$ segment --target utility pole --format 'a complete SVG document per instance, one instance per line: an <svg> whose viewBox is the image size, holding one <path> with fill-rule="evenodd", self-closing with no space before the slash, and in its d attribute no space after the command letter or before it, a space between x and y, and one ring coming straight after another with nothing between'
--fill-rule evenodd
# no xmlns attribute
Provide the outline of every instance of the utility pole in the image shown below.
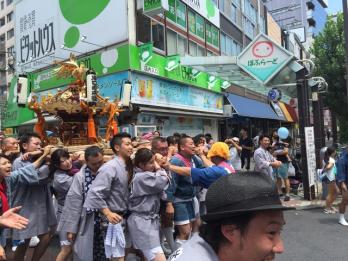
<svg viewBox="0 0 348 261"><path fill-rule="evenodd" d="M309 182L309 176L307 164L306 150L305 135L305 127L309 127L308 109L309 105L308 104L308 96L307 98L308 88L307 81L306 77L307 71L305 67L296 73L297 87L298 106L299 120L299 131L301 144L301 153L302 157L301 158L303 175L303 179L304 199L307 200L311 200L312 196L311 195L311 190Z"/></svg>
<svg viewBox="0 0 348 261"><path fill-rule="evenodd" d="M345 77L346 83L346 94L347 104L348 102L348 11L347 0L342 0L343 11L344 19L344 27L345 45L345 61L346 73Z"/></svg>

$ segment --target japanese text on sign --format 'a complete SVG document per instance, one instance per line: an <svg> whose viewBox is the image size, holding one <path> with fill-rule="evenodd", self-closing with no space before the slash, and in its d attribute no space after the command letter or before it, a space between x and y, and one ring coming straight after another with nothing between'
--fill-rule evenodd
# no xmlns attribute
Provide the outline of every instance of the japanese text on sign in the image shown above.
<svg viewBox="0 0 348 261"><path fill-rule="evenodd" d="M274 58L269 60L264 59L260 59L256 60L257 59L248 60L248 66L253 67L257 67L266 66L270 64L272 64L273 65L278 64L278 58Z"/></svg>
<svg viewBox="0 0 348 261"><path fill-rule="evenodd" d="M30 29L34 27L36 23L35 14L35 10L32 10L32 11L25 15L21 17L20 18L20 33L22 33L26 31L28 29Z"/></svg>
<svg viewBox="0 0 348 261"><path fill-rule="evenodd" d="M36 58L49 54L55 51L56 47L55 45L54 32L54 26L53 22L51 22L46 24L27 34L23 35L20 39L20 62L23 63L29 62Z"/></svg>

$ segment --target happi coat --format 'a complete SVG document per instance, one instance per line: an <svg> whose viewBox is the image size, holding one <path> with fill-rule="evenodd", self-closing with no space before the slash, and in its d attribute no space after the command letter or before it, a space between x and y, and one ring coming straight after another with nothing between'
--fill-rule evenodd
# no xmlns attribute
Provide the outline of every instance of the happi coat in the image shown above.
<svg viewBox="0 0 348 261"><path fill-rule="evenodd" d="M61 233L66 233L68 232L76 234L76 235L73 247L73 261L93 261L93 247L94 225L94 213L92 212L87 215L86 208L83 207L85 200L84 191L85 193L85 173L86 165L84 165L76 175L75 173L72 183L68 192L65 199L65 202L60 219L57 230Z"/></svg>
<svg viewBox="0 0 348 261"><path fill-rule="evenodd" d="M137 249L152 249L160 246L159 230L160 226L159 221L160 201L165 189L169 186L169 178L164 170L159 170L155 172L144 171L136 171L131 186L131 192L129 202L129 210L131 214L127 220L128 229L133 246Z"/></svg>
<svg viewBox="0 0 348 261"><path fill-rule="evenodd" d="M39 182L39 178L37 169L31 164L28 165L15 171L12 171L10 176L6 177L5 178L6 183L7 187L7 196L9 205L11 206L10 202L11 194L11 189L18 184L34 184ZM6 244L6 239L9 235L10 230L8 229L1 229L0 236L0 245L4 247ZM2 202L0 207L1 209L2 207Z"/></svg>
<svg viewBox="0 0 348 261"><path fill-rule="evenodd" d="M49 166L44 164L38 170L38 181L30 184L17 182L11 186L11 207L22 206L19 212L19 214L29 219L29 223L25 229L19 230L14 229L12 235L12 240L22 240L47 233L58 224L57 223L50 187ZM32 164L32 161L23 161L20 156L13 162L12 169L14 171Z"/></svg>
<svg viewBox="0 0 348 261"><path fill-rule="evenodd" d="M116 156L116 157L104 164L98 171L97 176L87 194L87 197L84 205L87 209L96 210L100 210L104 208L109 208L111 212L117 213L122 215L125 214L128 208L129 189L128 182L128 175L125 162L120 158Z"/></svg>

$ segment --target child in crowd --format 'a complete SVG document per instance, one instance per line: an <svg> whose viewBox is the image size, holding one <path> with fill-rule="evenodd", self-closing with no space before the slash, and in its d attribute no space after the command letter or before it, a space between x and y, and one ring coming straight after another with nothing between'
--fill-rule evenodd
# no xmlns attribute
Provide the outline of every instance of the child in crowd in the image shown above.
<svg viewBox="0 0 348 261"><path fill-rule="evenodd" d="M165 256L161 247L159 233L160 226L159 222L160 200L165 190L169 184L169 179L166 173L155 160L155 156L153 152L146 148L141 148L136 152L134 160L135 174L131 184L131 192L129 200L129 210L131 214L128 219L127 224L130 235L134 248L141 250L147 261L148 260L162 261L166 260Z"/></svg>

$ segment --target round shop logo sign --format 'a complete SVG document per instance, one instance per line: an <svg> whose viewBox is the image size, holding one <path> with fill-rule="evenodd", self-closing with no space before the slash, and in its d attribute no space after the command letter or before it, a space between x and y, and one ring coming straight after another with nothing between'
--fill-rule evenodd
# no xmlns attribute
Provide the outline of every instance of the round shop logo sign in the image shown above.
<svg viewBox="0 0 348 261"><path fill-rule="evenodd" d="M264 58L268 57L272 55L274 51L274 47L272 42L268 41L261 41L259 42L258 42L253 46L252 51L253 55L258 58Z"/></svg>

